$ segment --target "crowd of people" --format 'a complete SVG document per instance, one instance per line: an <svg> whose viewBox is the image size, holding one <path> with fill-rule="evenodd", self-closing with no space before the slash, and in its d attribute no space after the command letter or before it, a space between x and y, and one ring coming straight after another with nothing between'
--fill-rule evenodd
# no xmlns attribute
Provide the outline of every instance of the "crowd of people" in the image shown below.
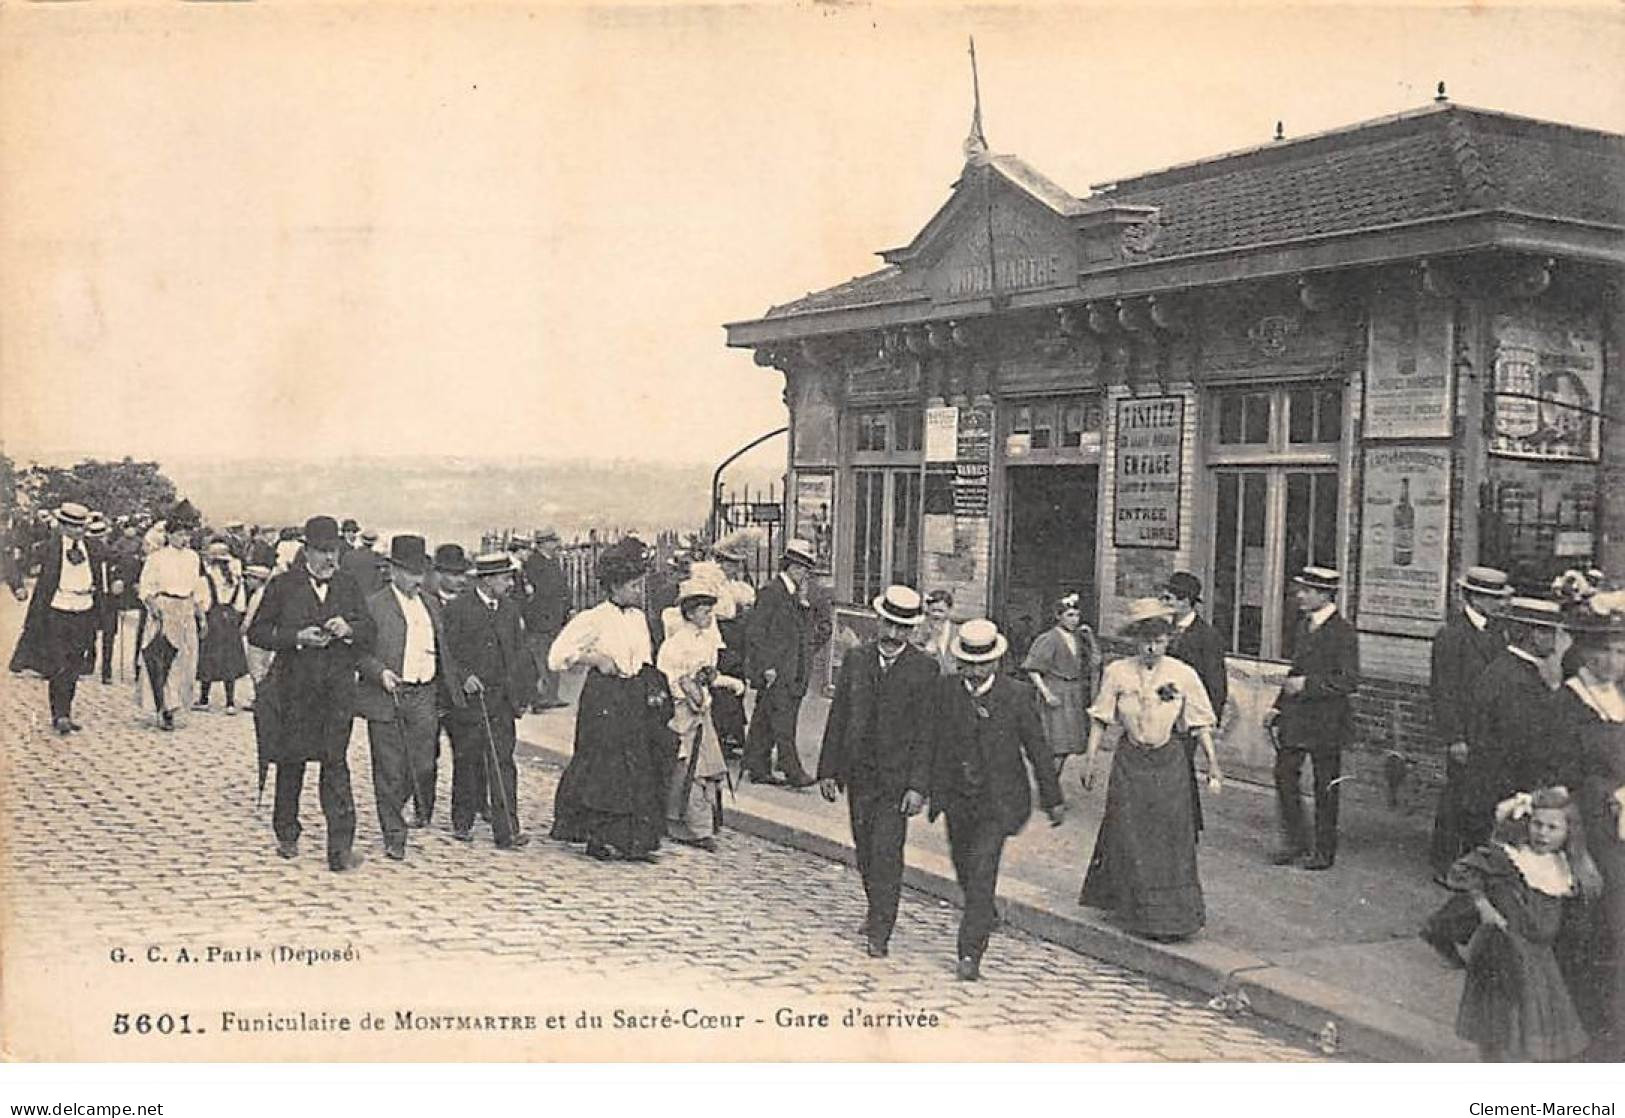
<svg viewBox="0 0 1625 1118"><path fill-rule="evenodd" d="M196 513L183 501L156 523L112 525L69 502L7 575L21 597L25 569L39 572L12 667L45 675L53 729L72 735L75 686L97 661L109 681L108 617L134 614L136 693L165 731L187 707L206 708L218 681L231 714L248 675L262 772L276 767L273 831L280 856L298 857L300 793L308 764L317 763L329 867L344 873L359 863L347 753L354 717L365 719L380 832L387 857L405 859L409 832L433 819L442 733L452 745L451 833L466 842L484 818L498 850L524 848L514 724L523 713L560 706L558 676L582 671L572 758L556 786L551 837L601 860L652 861L665 840L716 850L724 789L738 779L845 797L867 907L860 934L871 957L886 957L897 916L909 820L942 816L965 906L957 943L958 977L975 981L989 940L1002 847L1040 806L1054 826L1066 813L1060 778L1070 756L1082 755L1081 787L1095 788L1102 750L1113 745L1103 813L1079 899L1141 937L1178 941L1197 932L1206 918L1196 852L1203 826L1201 795L1224 787L1216 733L1227 699L1224 641L1201 616L1202 582L1175 571L1156 597L1129 602L1118 634L1129 653L1108 661L1074 591L1056 595L1052 625L1013 657L1009 637L986 617L954 621L952 592L891 585L872 601L877 635L842 654L819 754L810 772L796 741L816 649L824 642L813 546L790 539L777 572L758 588L744 572L751 545L739 534L691 546L661 571L634 536L609 545L595 559L602 601L573 615L550 531L477 556L404 533L377 552L354 522L314 516L300 530L200 533ZM1467 970L1458 1029L1491 1059L1621 1058L1625 932L1625 597L1594 572L1565 574L1545 597L1515 595L1503 572L1474 566L1459 579L1460 605L1433 642L1433 712L1448 764L1431 848L1435 880L1451 894L1421 935L1446 961ZM1336 865L1342 754L1353 738L1360 646L1338 607L1340 573L1310 565L1292 579L1300 621L1286 678L1265 721L1274 742L1280 865L1322 872ZM1307 765L1313 808L1300 790Z"/></svg>

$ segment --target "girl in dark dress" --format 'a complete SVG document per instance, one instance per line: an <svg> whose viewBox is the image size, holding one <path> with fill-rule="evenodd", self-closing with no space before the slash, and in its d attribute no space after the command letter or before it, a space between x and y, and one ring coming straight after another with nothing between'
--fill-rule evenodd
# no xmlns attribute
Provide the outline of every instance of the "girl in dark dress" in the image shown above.
<svg viewBox="0 0 1625 1118"><path fill-rule="evenodd" d="M248 592L245 581L238 575L232 555L224 542L217 541L209 545L204 570L208 594L205 617L206 623L200 644L197 677L202 687L193 709L205 709L209 706L212 683L223 682L227 714L236 714L235 693L236 681L249 672L242 632L242 622L248 603Z"/></svg>

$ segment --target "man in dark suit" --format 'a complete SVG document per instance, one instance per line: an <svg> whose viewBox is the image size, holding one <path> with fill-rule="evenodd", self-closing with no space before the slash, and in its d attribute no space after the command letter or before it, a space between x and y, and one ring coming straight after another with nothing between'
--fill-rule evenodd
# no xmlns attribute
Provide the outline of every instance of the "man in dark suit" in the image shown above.
<svg viewBox="0 0 1625 1118"><path fill-rule="evenodd" d="M339 570L340 541L336 522L329 516L315 516L306 521L302 560L269 581L247 635L250 644L277 654L255 704L256 732L261 736L263 754L277 766L273 822L280 857L296 857L301 827L297 816L307 762L316 761L320 766L319 795L327 831L328 868L338 873L352 869L363 860L353 849L356 816L347 757L355 708L358 649L374 647L374 623L355 579Z"/></svg>
<svg viewBox="0 0 1625 1118"><path fill-rule="evenodd" d="M361 545L343 551L340 560L340 569L355 579L365 598L369 598L385 587L389 580L387 560L375 551L373 545L376 541L376 534L369 531L363 535ZM370 542L365 538L369 535L373 537Z"/></svg>
<svg viewBox="0 0 1625 1118"><path fill-rule="evenodd" d="M1189 572L1175 571L1168 579L1161 591L1161 600L1173 610L1174 628L1167 654L1193 667L1206 692L1215 718L1222 721L1228 690L1224 642L1215 629L1196 612L1203 590L1200 580ZM1198 744L1194 735L1184 734L1183 739L1188 761L1194 828L1199 836L1204 824L1194 758Z"/></svg>
<svg viewBox="0 0 1625 1118"><path fill-rule="evenodd" d="M527 708L534 680L524 648L519 608L510 595L514 575L513 564L507 552L491 552L476 558L473 589L456 597L446 609L444 623L447 654L461 679L462 700L447 715L453 750L453 837L468 842L482 789L489 784L491 822L496 846L508 851L530 842L518 823L517 776L514 760L516 718Z"/></svg>
<svg viewBox="0 0 1625 1118"><path fill-rule="evenodd" d="M844 788L847 796L856 857L868 904L862 928L870 957L885 957L898 910L908 819L924 808L930 777L929 717L939 671L936 661L909 645L907 636L925 615L919 593L905 586L891 586L872 604L880 620L879 638L847 653L843 659L826 725L817 769L822 797L833 802Z"/></svg>
<svg viewBox="0 0 1625 1118"><path fill-rule="evenodd" d="M744 771L755 782L803 788L816 782L801 765L796 739L800 707L808 687L810 672L810 605L803 590L817 559L809 543L793 538L786 546L779 575L761 589L749 617L747 644L750 681L759 693L746 740Z"/></svg>
<svg viewBox="0 0 1625 1118"><path fill-rule="evenodd" d="M117 639L119 630L120 602L126 588L119 571L118 557L111 547L111 525L98 513L93 512L85 536L90 547L96 595L98 600L96 632L88 666L94 668L99 659L101 683L111 685L114 663L117 657Z"/></svg>
<svg viewBox="0 0 1625 1118"><path fill-rule="evenodd" d="M538 712L565 706L559 697L559 675L547 667L547 652L569 617L571 605L569 587L557 555L559 536L551 529L544 529L537 534L532 552L523 561L523 574L531 591L525 603L523 616L526 647L536 667L538 682L537 693L530 709Z"/></svg>
<svg viewBox="0 0 1625 1118"><path fill-rule="evenodd" d="M471 577L471 563L462 547L454 542L435 547L432 565L423 582L422 593L439 605L442 619L452 600L467 590ZM450 740L450 716L460 695L458 679L448 676L445 686L439 689L441 701L438 713L440 731ZM415 820L419 826L426 826L430 820L434 804L434 795L424 796L415 792L414 803ZM489 820L488 795L483 782L478 790L477 811L480 818ZM435 749L437 759L440 752L440 740L437 735Z"/></svg>
<svg viewBox="0 0 1625 1118"><path fill-rule="evenodd" d="M1466 728L1474 685L1487 666L1506 649L1505 635L1497 615L1500 605L1512 594L1506 573L1489 567L1473 566L1457 581L1461 605L1435 635L1431 650L1430 690L1434 732L1445 748L1445 781L1440 793L1432 835L1430 861L1435 881L1442 885L1450 865L1468 849L1463 836L1463 802L1465 767L1469 754Z"/></svg>
<svg viewBox="0 0 1625 1118"><path fill-rule="evenodd" d="M951 856L965 904L957 941L957 976L966 982L980 978L980 962L996 919L995 900L998 869L1005 841L1024 827L1033 810L1029 770L1039 786L1039 801L1054 827L1064 819L1063 800L1031 688L996 671L1009 645L991 621L976 618L962 624L949 645L960 674L937 677L931 732L934 744L929 791L930 819L945 813Z"/></svg>
<svg viewBox="0 0 1625 1118"><path fill-rule="evenodd" d="M10 671L34 670L48 679L48 699L53 728L60 736L83 729L72 717L72 707L81 673L94 645L103 599L94 574L99 556L84 538L91 512L81 504L67 501L56 510L57 528L32 548L32 562L38 566L39 573L25 618L24 627L10 662Z"/></svg>
<svg viewBox="0 0 1625 1118"><path fill-rule="evenodd" d="M403 861L408 830L402 811L409 796L424 809L415 818L415 826L426 826L432 812L437 771L438 710L463 700L460 689L450 694L445 683L457 673L447 667L446 643L439 604L420 589L430 564L423 536L400 535L391 539L390 584L366 599L376 630L374 643L360 657L357 711L367 722L377 809L387 857Z"/></svg>
<svg viewBox="0 0 1625 1118"><path fill-rule="evenodd" d="M1496 804L1517 792L1530 790L1562 775L1561 766L1550 765L1555 731L1551 714L1552 688L1542 670L1554 653L1561 612L1556 602L1533 598L1509 597L1501 615L1509 644L1490 661L1472 685L1465 720L1467 755L1462 774L1460 841L1469 849L1490 840Z"/></svg>
<svg viewBox="0 0 1625 1118"><path fill-rule="evenodd" d="M1308 565L1293 578L1296 604L1302 618L1291 667L1273 709L1266 716L1266 725L1272 726L1277 747L1274 775L1283 842L1271 858L1276 865L1296 865L1309 870L1331 869L1336 853L1341 752L1353 737L1352 697L1359 682L1358 640L1354 628L1337 612L1336 600L1340 587L1339 571ZM1305 822L1300 787L1305 758L1311 762L1315 813L1312 844Z"/></svg>

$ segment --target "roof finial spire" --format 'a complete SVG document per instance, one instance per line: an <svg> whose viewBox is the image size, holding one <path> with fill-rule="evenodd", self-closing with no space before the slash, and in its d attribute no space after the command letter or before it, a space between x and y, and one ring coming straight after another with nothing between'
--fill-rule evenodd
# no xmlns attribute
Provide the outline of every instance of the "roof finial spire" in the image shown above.
<svg viewBox="0 0 1625 1118"><path fill-rule="evenodd" d="M1284 130L1284 122L1279 119L1276 123L1275 131L1273 139L1276 141L1283 141L1285 137Z"/></svg>
<svg viewBox="0 0 1625 1118"><path fill-rule="evenodd" d="M1437 83L1434 101L1437 103L1442 103L1448 101L1448 97L1446 91L1446 84L1442 79Z"/></svg>
<svg viewBox="0 0 1625 1118"><path fill-rule="evenodd" d="M969 51L973 83L973 114L970 129L963 146L964 155L968 162L979 164L986 162L989 151L983 127L980 100L979 81L973 35L969 37Z"/></svg>

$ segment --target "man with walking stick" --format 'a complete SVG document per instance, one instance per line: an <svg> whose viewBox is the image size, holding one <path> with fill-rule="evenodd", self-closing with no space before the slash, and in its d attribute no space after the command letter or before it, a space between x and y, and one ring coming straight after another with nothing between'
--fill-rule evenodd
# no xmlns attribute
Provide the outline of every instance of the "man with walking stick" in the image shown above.
<svg viewBox="0 0 1625 1118"><path fill-rule="evenodd" d="M481 787L489 784L491 820L496 847L507 850L523 847L530 839L519 827L515 760L515 721L528 707L534 683L534 665L524 650L519 607L510 597L514 574L512 561L506 551L482 554L475 560L473 592L460 594L444 611L445 663L454 665L458 684L451 687L454 705L447 719L453 747L452 825L454 838L469 842Z"/></svg>
<svg viewBox="0 0 1625 1118"><path fill-rule="evenodd" d="M430 562L424 538L416 535L399 535L390 540L389 585L367 597L367 606L377 631L371 648L363 649L358 665L357 711L367 722L376 805L387 858L404 861L407 835L403 809L409 797L431 806L419 815L425 820L433 802L437 770L438 699L455 673L448 670L440 605L421 589Z"/></svg>

